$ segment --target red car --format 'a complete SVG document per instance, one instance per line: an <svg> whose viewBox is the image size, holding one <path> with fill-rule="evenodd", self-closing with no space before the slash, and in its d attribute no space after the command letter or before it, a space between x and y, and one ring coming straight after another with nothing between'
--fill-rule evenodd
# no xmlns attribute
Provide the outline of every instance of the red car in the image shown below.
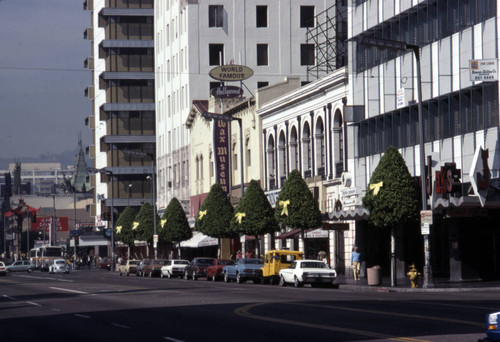
<svg viewBox="0 0 500 342"><path fill-rule="evenodd" d="M224 266L229 265L234 265L234 261L230 260L226 260L216 259L213 264L207 268L207 280L210 280L215 281L223 278L222 274L222 270Z"/></svg>

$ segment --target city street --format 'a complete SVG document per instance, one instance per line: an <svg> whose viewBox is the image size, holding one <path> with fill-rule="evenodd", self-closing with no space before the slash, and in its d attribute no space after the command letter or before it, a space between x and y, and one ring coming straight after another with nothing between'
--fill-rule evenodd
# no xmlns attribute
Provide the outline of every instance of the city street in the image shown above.
<svg viewBox="0 0 500 342"><path fill-rule="evenodd" d="M499 292L494 291L406 292L356 292L332 288L282 287L249 283L242 284L207 281L203 278L198 280L128 277L102 270L84 270L58 275L38 272L14 274L0 278L0 341L112 341L313 341L475 341L484 335L484 318L486 313L500 309Z"/></svg>

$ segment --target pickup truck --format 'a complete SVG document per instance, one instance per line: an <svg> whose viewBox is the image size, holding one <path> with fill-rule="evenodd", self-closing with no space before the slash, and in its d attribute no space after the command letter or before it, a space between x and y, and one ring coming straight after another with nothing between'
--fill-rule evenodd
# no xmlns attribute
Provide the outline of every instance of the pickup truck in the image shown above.
<svg viewBox="0 0 500 342"><path fill-rule="evenodd" d="M127 261L124 265L120 265L119 268L119 275L125 274L128 276L132 273L136 273L137 271L137 266L140 262L140 260L127 260Z"/></svg>
<svg viewBox="0 0 500 342"><path fill-rule="evenodd" d="M210 280L215 281L219 279L222 279L223 277L222 271L225 266L230 265L234 265L234 261L230 260L228 260L216 259L212 265L207 268L207 280Z"/></svg>
<svg viewBox="0 0 500 342"><path fill-rule="evenodd" d="M253 258L245 258L243 259L238 259L235 264L231 265L225 265L222 271L224 280L228 284L231 280L235 280L238 283L242 283L248 281L246 280L251 280L255 283L259 282L263 273L261 269L263 266L261 259Z"/></svg>
<svg viewBox="0 0 500 342"><path fill-rule="evenodd" d="M272 250L265 253L264 265L262 268L262 283L265 284L269 283L271 285L279 283L280 278L279 276L280 270L290 267L293 261L299 260L303 259L303 254L301 251L285 250Z"/></svg>

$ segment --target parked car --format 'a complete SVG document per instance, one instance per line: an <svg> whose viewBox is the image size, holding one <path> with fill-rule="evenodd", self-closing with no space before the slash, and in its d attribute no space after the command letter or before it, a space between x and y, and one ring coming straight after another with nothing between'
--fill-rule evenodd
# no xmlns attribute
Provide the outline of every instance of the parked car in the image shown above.
<svg viewBox="0 0 500 342"><path fill-rule="evenodd" d="M140 261L141 260L137 260L131 259L132 260L127 260L125 264L119 266L119 275L126 274L128 277L129 275L130 274L137 274L137 266L139 265Z"/></svg>
<svg viewBox="0 0 500 342"><path fill-rule="evenodd" d="M144 266L142 272L150 277L157 276L161 275L161 268L166 264L164 263L168 260L162 259L158 259L156 260L152 260L150 264Z"/></svg>
<svg viewBox="0 0 500 342"><path fill-rule="evenodd" d="M144 269L145 267L147 268L151 262L153 260L149 259L143 259L137 266L137 271L136 275L139 276L145 277Z"/></svg>
<svg viewBox="0 0 500 342"><path fill-rule="evenodd" d="M207 280L210 280L215 281L219 279L223 279L222 271L225 266L230 265L234 265L235 262L233 260L229 260L215 259L213 264L207 268Z"/></svg>
<svg viewBox="0 0 500 342"><path fill-rule="evenodd" d="M4 262L2 261L0 261L0 275L4 275L4 277L7 273L6 267Z"/></svg>
<svg viewBox="0 0 500 342"><path fill-rule="evenodd" d="M34 271L36 266L31 262L28 260L18 260L6 267L6 269L7 273L14 272L26 272L30 273Z"/></svg>
<svg viewBox="0 0 500 342"><path fill-rule="evenodd" d="M54 259L52 264L49 265L49 273L53 274L56 273L62 273L69 274L69 266L66 260L64 259Z"/></svg>
<svg viewBox="0 0 500 342"><path fill-rule="evenodd" d="M165 264L161 269L160 275L162 278L166 277L170 279L170 278L175 277L182 277L184 274L185 267L191 263L187 260L179 259L175 259L171 260L166 260Z"/></svg>
<svg viewBox="0 0 500 342"><path fill-rule="evenodd" d="M279 280L279 271L290 266L293 261L303 259L303 252L299 251L287 250L272 250L265 253L264 264L262 271L262 283L278 284Z"/></svg>
<svg viewBox="0 0 500 342"><path fill-rule="evenodd" d="M335 270L329 268L325 262L317 260L295 260L287 269L283 269L279 272L280 280L279 286L284 286L289 283L293 283L295 287L299 287L305 284L309 284L313 287L321 285L332 285L337 275Z"/></svg>
<svg viewBox="0 0 500 342"><path fill-rule="evenodd" d="M493 312L495 313L490 313L486 315L486 338L479 339L478 342L485 342L500 341L500 312Z"/></svg>
<svg viewBox="0 0 500 342"><path fill-rule="evenodd" d="M105 269L109 271L111 270L111 259L112 258L104 257L97 265L99 269Z"/></svg>
<svg viewBox="0 0 500 342"><path fill-rule="evenodd" d="M196 280L201 277L206 277L206 271L209 266L213 264L215 258L203 257L198 257L200 258L195 258L191 261L189 265L187 265L184 271L184 279L190 279Z"/></svg>
<svg viewBox="0 0 500 342"><path fill-rule="evenodd" d="M244 259L239 259L232 265L228 265L224 266L223 271L223 277L225 282L227 283L234 279L238 283L242 283L248 281L246 280L251 280L255 283L260 282L262 275L262 270L263 264L261 259L255 258L242 258Z"/></svg>

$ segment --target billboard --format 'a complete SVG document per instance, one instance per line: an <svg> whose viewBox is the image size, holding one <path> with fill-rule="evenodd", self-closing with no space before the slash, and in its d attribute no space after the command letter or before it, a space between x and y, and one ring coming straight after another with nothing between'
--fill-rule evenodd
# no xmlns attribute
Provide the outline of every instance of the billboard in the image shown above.
<svg viewBox="0 0 500 342"><path fill-rule="evenodd" d="M36 222L31 222L31 231L42 231L44 230L49 231L51 227L52 221L52 217L40 217L39 215L36 219ZM56 231L59 232L65 232L69 231L69 218L67 217L57 217L57 226Z"/></svg>

